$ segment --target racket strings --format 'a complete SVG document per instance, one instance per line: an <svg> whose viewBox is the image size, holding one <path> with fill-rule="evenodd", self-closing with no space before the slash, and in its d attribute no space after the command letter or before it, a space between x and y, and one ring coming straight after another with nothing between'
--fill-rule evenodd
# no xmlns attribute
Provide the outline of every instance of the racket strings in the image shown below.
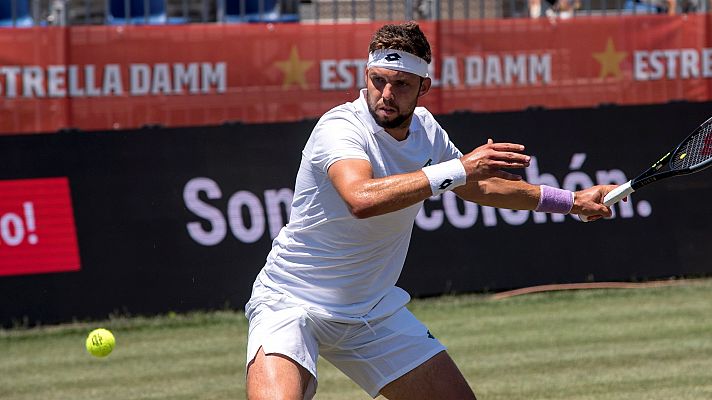
<svg viewBox="0 0 712 400"><path fill-rule="evenodd" d="M701 127L697 133L693 135L684 143L680 146L672 157L671 164L671 169L686 169L700 164L712 158L712 123L708 123Z"/></svg>

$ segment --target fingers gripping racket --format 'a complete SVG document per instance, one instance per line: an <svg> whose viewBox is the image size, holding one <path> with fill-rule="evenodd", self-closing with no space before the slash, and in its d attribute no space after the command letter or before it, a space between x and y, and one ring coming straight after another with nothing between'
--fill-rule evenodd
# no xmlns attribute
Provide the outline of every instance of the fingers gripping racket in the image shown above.
<svg viewBox="0 0 712 400"><path fill-rule="evenodd" d="M698 127L672 151L669 152L647 170L635 178L609 192L604 198L604 204L609 207L618 202L640 188L663 179L678 176L691 174L712 166L712 118L709 118ZM589 221L586 216L580 215L580 219L585 222Z"/></svg>

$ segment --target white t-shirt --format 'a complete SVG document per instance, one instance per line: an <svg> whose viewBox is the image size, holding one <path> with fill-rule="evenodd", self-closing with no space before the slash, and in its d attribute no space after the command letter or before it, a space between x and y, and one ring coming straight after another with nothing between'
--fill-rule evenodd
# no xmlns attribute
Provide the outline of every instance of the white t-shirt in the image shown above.
<svg viewBox="0 0 712 400"><path fill-rule="evenodd" d="M415 217L421 207L421 203L387 214L360 220L351 215L345 203L333 186L326 172L334 162L344 159L362 159L371 162L374 178L416 171L429 164L435 164L462 156L430 112L422 107L416 107L407 139L399 142L377 124L369 112L363 88L359 99L331 109L318 121L304 149L297 177L289 222L276 237L266 263L258 278L265 286L286 294L322 316L336 320L373 319L388 315L407 303L411 299L406 292L395 286L405 261Z"/></svg>

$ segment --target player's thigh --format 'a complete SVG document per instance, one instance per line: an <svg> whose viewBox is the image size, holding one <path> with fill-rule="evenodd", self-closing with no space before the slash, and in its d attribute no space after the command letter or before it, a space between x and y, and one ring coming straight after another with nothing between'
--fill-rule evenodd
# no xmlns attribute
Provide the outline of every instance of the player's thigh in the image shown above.
<svg viewBox="0 0 712 400"><path fill-rule="evenodd" d="M316 370L318 355L318 345L308 314L303 308L278 296L262 295L253 295L245 310L249 323L246 364L247 368L247 390L249 400L278 398L293 399L311 398L302 394L316 389Z"/></svg>
<svg viewBox="0 0 712 400"><path fill-rule="evenodd" d="M311 398L312 394L307 393L313 378L309 371L291 359L280 354L265 354L261 347L255 357L247 366L247 400L277 399L294 400L301 400L307 398Z"/></svg>
<svg viewBox="0 0 712 400"><path fill-rule="evenodd" d="M382 388L380 393L389 400L427 400L431 399L448 400L475 400L475 395L462 374L446 351L442 351L419 366Z"/></svg>

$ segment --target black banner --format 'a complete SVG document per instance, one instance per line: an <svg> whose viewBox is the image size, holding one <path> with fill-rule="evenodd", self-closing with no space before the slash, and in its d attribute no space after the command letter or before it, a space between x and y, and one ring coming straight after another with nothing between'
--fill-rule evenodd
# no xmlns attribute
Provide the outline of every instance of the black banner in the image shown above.
<svg viewBox="0 0 712 400"><path fill-rule="evenodd" d="M36 178L68 177L81 265L76 272L0 276L0 321L3 325L49 323L119 314L149 314L202 309L241 308L249 296L252 281L263 264L273 238L286 220L301 152L315 121L300 123L103 132L64 132L56 134L0 137L0 181ZM417 219L411 248L400 284L414 296L505 289L545 283L641 279L712 273L708 244L712 238L712 180L707 172L662 182L635 193L612 220L585 224L568 217L489 208L457 200L452 193L428 200ZM447 115L438 118L464 153L487 140L522 142L534 159L531 167L522 172L529 181L574 189L596 183L624 182L654 162L706 118L710 103L678 104L659 106L550 111L537 110L515 113ZM0 259L5 256L6 243L0 243Z"/></svg>

